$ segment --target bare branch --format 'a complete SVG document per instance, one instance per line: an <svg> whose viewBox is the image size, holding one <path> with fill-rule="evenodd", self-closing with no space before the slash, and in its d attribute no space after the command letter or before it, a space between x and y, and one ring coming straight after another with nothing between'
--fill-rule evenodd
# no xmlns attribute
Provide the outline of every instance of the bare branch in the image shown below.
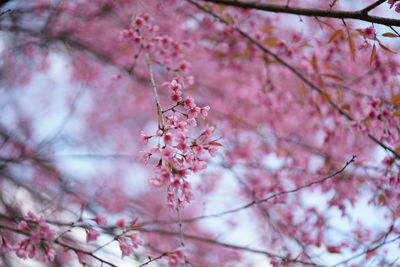
<svg viewBox="0 0 400 267"><path fill-rule="evenodd" d="M373 9L385 2L387 0L379 0L374 3L361 10L361 13L366 14Z"/></svg>
<svg viewBox="0 0 400 267"><path fill-rule="evenodd" d="M283 13L299 15L314 17L325 17L343 19L354 19L389 26L400 26L400 20L376 16L372 16L367 14L370 10L381 4L385 0L381 0L366 8L362 10L358 11L345 11L318 9L295 7L254 2L246 2L227 0L204 0L202 1L231 6L234 6L246 9L254 9L278 13Z"/></svg>

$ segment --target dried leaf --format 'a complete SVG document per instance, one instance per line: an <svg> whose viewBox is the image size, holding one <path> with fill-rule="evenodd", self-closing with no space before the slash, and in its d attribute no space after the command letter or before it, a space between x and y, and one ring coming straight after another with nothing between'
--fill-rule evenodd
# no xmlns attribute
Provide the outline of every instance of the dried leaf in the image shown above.
<svg viewBox="0 0 400 267"><path fill-rule="evenodd" d="M311 62L313 69L316 70L318 66L317 61L317 56L316 58L315 53L312 57Z"/></svg>
<svg viewBox="0 0 400 267"><path fill-rule="evenodd" d="M392 53L396 54L397 53L393 51L379 42L380 47L386 51Z"/></svg>
<svg viewBox="0 0 400 267"><path fill-rule="evenodd" d="M338 247L334 246L328 246L326 247L328 252L333 253L340 254L341 252L341 251Z"/></svg>
<svg viewBox="0 0 400 267"><path fill-rule="evenodd" d="M274 37L268 37L264 39L264 43L270 46L275 46L279 40L278 38Z"/></svg>
<svg viewBox="0 0 400 267"><path fill-rule="evenodd" d="M354 42L350 34L348 38L349 46L349 47L353 61L355 61L356 55L356 50Z"/></svg>
<svg viewBox="0 0 400 267"><path fill-rule="evenodd" d="M307 91L304 84L303 83L299 83L299 91L301 95L305 95L307 92Z"/></svg>
<svg viewBox="0 0 400 267"><path fill-rule="evenodd" d="M382 36L394 38L396 38L400 37L400 36L394 33L388 32L383 34L382 35Z"/></svg>
<svg viewBox="0 0 400 267"><path fill-rule="evenodd" d="M359 34L360 35L364 35L364 31L361 29L356 29L356 30Z"/></svg>
<svg viewBox="0 0 400 267"><path fill-rule="evenodd" d="M215 141L211 141L207 144L209 145L216 146L223 146L223 145Z"/></svg>
<svg viewBox="0 0 400 267"><path fill-rule="evenodd" d="M343 101L343 93L340 87L337 87L337 91L338 103L340 103L340 105Z"/></svg>
<svg viewBox="0 0 400 267"><path fill-rule="evenodd" d="M375 58L376 52L376 46L374 43L370 57L370 64L371 66Z"/></svg>
<svg viewBox="0 0 400 267"><path fill-rule="evenodd" d="M391 100L391 102L393 105L400 106L400 94L397 94L393 96Z"/></svg>
<svg viewBox="0 0 400 267"><path fill-rule="evenodd" d="M230 24L232 24L234 21L233 15L232 17L229 13L228 15L227 15L224 17L225 21L226 21Z"/></svg>
<svg viewBox="0 0 400 267"><path fill-rule="evenodd" d="M265 33L266 34L273 30L274 28L274 26L268 25L264 26L261 30L261 32Z"/></svg>
<svg viewBox="0 0 400 267"><path fill-rule="evenodd" d="M358 182L363 183L365 183L365 179L363 178L357 178Z"/></svg>
<svg viewBox="0 0 400 267"><path fill-rule="evenodd" d="M322 75L322 76L330 78L336 80L340 81L344 81L343 78L340 77L334 74L326 73L320 75Z"/></svg>
<svg viewBox="0 0 400 267"><path fill-rule="evenodd" d="M221 12L225 11L229 6L227 5L219 4L218 7Z"/></svg>
<svg viewBox="0 0 400 267"><path fill-rule="evenodd" d="M332 25L327 22L320 20L317 16L316 18L319 23L320 23L325 25L329 27L330 29L335 30L335 29Z"/></svg>
<svg viewBox="0 0 400 267"><path fill-rule="evenodd" d="M328 43L334 42L335 41L339 39L343 36L343 31L341 30L336 30L331 36L329 39Z"/></svg>
<svg viewBox="0 0 400 267"><path fill-rule="evenodd" d="M378 203L381 204L384 202L385 198L386 197L382 194L380 194L378 198Z"/></svg>
<svg viewBox="0 0 400 267"><path fill-rule="evenodd" d="M332 99L329 93L325 92L322 92L321 94L322 98L328 102L332 102Z"/></svg>
<svg viewBox="0 0 400 267"><path fill-rule="evenodd" d="M392 115L398 117L400 117L400 111L396 111L395 113L394 111ZM399 148L400 148L400 147L399 146ZM399 153L400 153L400 152L399 151Z"/></svg>
<svg viewBox="0 0 400 267"><path fill-rule="evenodd" d="M350 112L351 110L351 106L348 104L343 104L341 107L341 109L346 110L344 111Z"/></svg>

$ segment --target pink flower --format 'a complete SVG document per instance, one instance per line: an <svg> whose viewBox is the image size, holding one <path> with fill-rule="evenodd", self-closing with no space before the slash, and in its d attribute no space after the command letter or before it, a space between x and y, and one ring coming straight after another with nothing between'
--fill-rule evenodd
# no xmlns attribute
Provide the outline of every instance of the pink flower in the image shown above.
<svg viewBox="0 0 400 267"><path fill-rule="evenodd" d="M149 136L145 135L143 131L141 131L140 136L140 140L145 144L149 143L148 142L152 137L153 136Z"/></svg>
<svg viewBox="0 0 400 267"><path fill-rule="evenodd" d="M126 256L130 256L133 252L133 247L126 241L127 240L123 238L119 240L119 245L122 253L122 257Z"/></svg>
<svg viewBox="0 0 400 267"><path fill-rule="evenodd" d="M26 221L22 220L18 225L18 229L21 230L25 231L29 230L29 227Z"/></svg>
<svg viewBox="0 0 400 267"><path fill-rule="evenodd" d="M88 259L87 254L80 252L76 252L76 253L78 257L79 262L83 265L86 265L88 263Z"/></svg>
<svg viewBox="0 0 400 267"><path fill-rule="evenodd" d="M369 26L371 27L368 27L364 29L363 30L363 36L366 38L370 39L374 39L375 37L375 30L373 26Z"/></svg>
<svg viewBox="0 0 400 267"><path fill-rule="evenodd" d="M187 124L193 127L196 127L197 126L197 122L195 118L191 118L187 120Z"/></svg>
<svg viewBox="0 0 400 267"><path fill-rule="evenodd" d="M399 0L388 0L388 3L391 5L390 8L394 7L392 6Z"/></svg>
<svg viewBox="0 0 400 267"><path fill-rule="evenodd" d="M4 253L5 252L9 251L12 247L6 240L3 236L2 241L2 243L0 248L0 252Z"/></svg>
<svg viewBox="0 0 400 267"><path fill-rule="evenodd" d="M168 133L169 134L165 134L164 137L164 143L167 145L172 145L172 135Z"/></svg>
<svg viewBox="0 0 400 267"><path fill-rule="evenodd" d="M193 107L189 109L188 114L189 118L196 118L198 114L201 110L199 107Z"/></svg>
<svg viewBox="0 0 400 267"><path fill-rule="evenodd" d="M134 36L134 32L131 30L124 30L122 31L121 32L121 39L132 39Z"/></svg>
<svg viewBox="0 0 400 267"><path fill-rule="evenodd" d="M100 232L99 232L95 229L94 228L90 228L87 232L87 242L93 241L97 239L98 237L99 235L100 237Z"/></svg>
<svg viewBox="0 0 400 267"><path fill-rule="evenodd" d="M208 116L208 112L210 109L210 107L208 106L206 106L200 109L200 114L203 119L204 119Z"/></svg>
<svg viewBox="0 0 400 267"><path fill-rule="evenodd" d="M132 22L132 26L136 26L138 27L142 26L144 22L143 18L139 17L138 17Z"/></svg>
<svg viewBox="0 0 400 267"><path fill-rule="evenodd" d="M183 62L179 65L179 69L183 72L187 71L188 67L189 67L189 63L184 61L185 62Z"/></svg>
<svg viewBox="0 0 400 267"><path fill-rule="evenodd" d="M128 236L131 240L132 241L132 245L134 248L138 248L138 246L143 244L143 241L139 238L139 234L137 233L133 233Z"/></svg>
<svg viewBox="0 0 400 267"><path fill-rule="evenodd" d="M124 228L125 226L125 220L122 218L120 219L116 222L116 226L119 228Z"/></svg>
<svg viewBox="0 0 400 267"><path fill-rule="evenodd" d="M174 153L174 149L172 147L168 146L167 147L163 149L162 154L164 156L168 158L172 157Z"/></svg>
<svg viewBox="0 0 400 267"><path fill-rule="evenodd" d="M174 102L178 102L182 101L182 98L180 94L180 91L175 91L177 92L173 92L171 95L171 100Z"/></svg>
<svg viewBox="0 0 400 267"><path fill-rule="evenodd" d="M182 86L178 83L176 79L172 80L170 84L168 86L169 89L175 92L181 90Z"/></svg>
<svg viewBox="0 0 400 267"><path fill-rule="evenodd" d="M51 248L47 248L45 251L45 259L49 261L54 261L55 255L56 257L56 252L55 250Z"/></svg>
<svg viewBox="0 0 400 267"><path fill-rule="evenodd" d="M189 97L186 97L185 101L184 102L184 106L191 108L195 107L195 106L193 98Z"/></svg>
<svg viewBox="0 0 400 267"><path fill-rule="evenodd" d="M397 0L388 0L388 3L391 5L390 8L394 7L392 6L396 4L395 11L399 13L400 13L400 3L396 3L398 4L395 3L399 1Z"/></svg>
<svg viewBox="0 0 400 267"><path fill-rule="evenodd" d="M101 227L105 227L106 225L106 216L103 215L99 216L101 215L97 216L95 219L91 219L93 220Z"/></svg>
<svg viewBox="0 0 400 267"><path fill-rule="evenodd" d="M175 252L170 254L168 261L169 266L172 267L179 266L179 264L185 261L185 250L182 246L175 251Z"/></svg>

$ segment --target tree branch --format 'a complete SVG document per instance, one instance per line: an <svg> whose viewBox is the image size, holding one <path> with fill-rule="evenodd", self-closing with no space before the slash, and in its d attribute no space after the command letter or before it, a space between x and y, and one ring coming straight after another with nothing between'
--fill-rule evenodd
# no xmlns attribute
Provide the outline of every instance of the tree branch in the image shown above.
<svg viewBox="0 0 400 267"><path fill-rule="evenodd" d="M325 17L343 19L354 19L389 26L400 26L400 20L376 16L373 16L366 14L371 10L385 1L386 0L381 0L359 11L344 11L332 10L318 9L308 8L294 7L279 5L262 3L254 2L246 2L227 0L204 0L202 1L225 5L238 7L246 9L253 9L266 11L270 12L291 14L307 16L314 17Z"/></svg>
<svg viewBox="0 0 400 267"><path fill-rule="evenodd" d="M184 234L184 238L198 241L225 247L238 250L242 250L258 254L262 254L269 257L278 258L286 262L299 263L307 266L324 267L324 265L320 265L313 263L295 259L276 254L265 250L254 249L247 247L228 243L219 241L209 238L199 236L195 236L190 234ZM161 229L138 229L138 231L145 232L158 233L164 235L175 236L179 236L179 232L172 232Z"/></svg>
<svg viewBox="0 0 400 267"><path fill-rule="evenodd" d="M361 10L361 13L366 14L373 9L385 2L387 0L379 0L374 3L368 6Z"/></svg>

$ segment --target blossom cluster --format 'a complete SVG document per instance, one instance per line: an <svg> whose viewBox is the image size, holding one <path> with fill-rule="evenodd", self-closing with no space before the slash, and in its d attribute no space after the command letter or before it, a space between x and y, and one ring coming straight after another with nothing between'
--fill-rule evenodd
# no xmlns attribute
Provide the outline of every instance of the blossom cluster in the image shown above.
<svg viewBox="0 0 400 267"><path fill-rule="evenodd" d="M43 217L38 217L32 212L28 212L24 219L19 222L18 226L18 230L28 235L28 237L17 243L13 245L7 242L5 238L3 238L1 248L2 252L13 250L17 256L23 259L32 258L36 256L38 251L42 251L45 260L49 261L53 261L57 252L54 249L50 247L49 243L55 240L55 232L51 230L48 224Z"/></svg>
<svg viewBox="0 0 400 267"><path fill-rule="evenodd" d="M190 174L199 172L207 167L210 156L214 156L217 149L220 144L211 138L216 127L208 126L200 133L198 129L198 118L206 119L210 106L198 106L192 97L184 95L184 88L193 84L193 77L188 75L189 63L185 61L182 51L184 45L176 42L170 36L162 36L155 34L158 27L151 23L151 19L147 14L133 19L130 29L122 31L122 37L127 40L139 45L151 55L154 61L165 67L173 77L163 84L169 96L169 100L173 103L168 109L158 110L159 122L158 129L154 135L146 135L142 132L142 140L147 144L150 139L158 139L158 143L143 156L147 164L151 157L155 163L155 176L150 179L150 184L156 187L163 187L168 189L167 201L169 207L173 208L190 201L194 198L190 183L186 180ZM196 137L191 137L190 134L198 132Z"/></svg>
<svg viewBox="0 0 400 267"><path fill-rule="evenodd" d="M164 124L161 129L158 129L155 135L151 136L142 135L143 141L147 142L152 138L159 138L158 144L145 154L144 158L147 162L151 158L156 158L156 176L150 179L151 186L160 187L168 187L168 204L171 208L176 207L176 204L181 205L185 202L189 202L193 199L193 195L190 183L186 180L191 173L197 173L205 169L210 158L215 155L216 150L220 144L212 138L215 127L211 126L207 126L198 136L193 138L188 135L197 125L198 118L206 118L209 110L209 106L199 107L195 104L194 99L190 97L182 97L182 87L178 79L174 79L166 85L170 91L171 100L175 100L175 105L168 112L171 115L165 115L167 112L163 112Z"/></svg>
<svg viewBox="0 0 400 267"><path fill-rule="evenodd" d="M125 225L125 220L121 219L116 222L116 226L117 228L122 230L121 234L114 237L115 240L118 240L120 249L122 254L122 257L126 256L130 256L133 252L133 250L138 248L139 246L143 244L143 242L140 238L138 233L136 232L132 232L132 231L141 227L141 226L136 224L136 220L133 220L127 228Z"/></svg>
<svg viewBox="0 0 400 267"><path fill-rule="evenodd" d="M169 253L168 258L168 263L170 267L174 267L178 266L182 263L185 262L185 250L183 247L179 247L179 248L174 251L175 252Z"/></svg>

